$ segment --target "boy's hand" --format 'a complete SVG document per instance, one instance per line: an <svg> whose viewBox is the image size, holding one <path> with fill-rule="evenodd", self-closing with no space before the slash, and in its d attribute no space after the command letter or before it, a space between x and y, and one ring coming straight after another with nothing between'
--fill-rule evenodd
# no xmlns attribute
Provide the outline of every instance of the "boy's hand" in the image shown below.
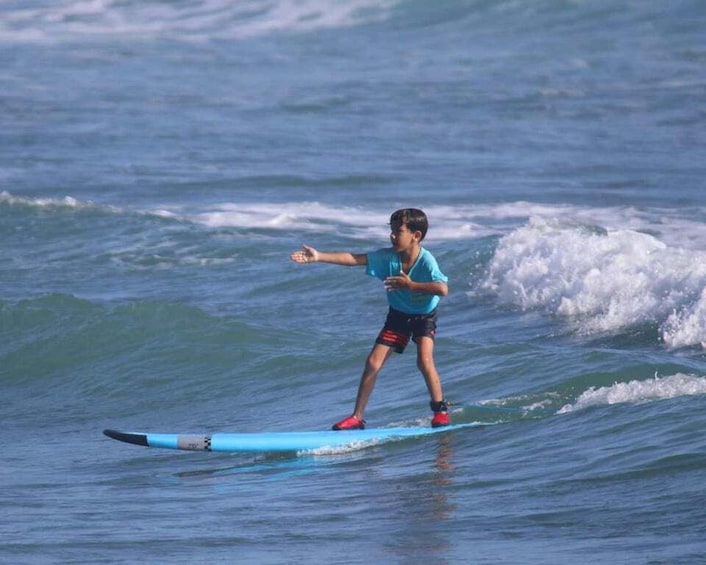
<svg viewBox="0 0 706 565"><path fill-rule="evenodd" d="M400 274L395 276L387 277L384 282L385 289L389 291L403 289L409 289L411 285L411 279L407 273L400 272Z"/></svg>
<svg viewBox="0 0 706 565"><path fill-rule="evenodd" d="M298 251L291 253L290 258L293 261L299 263L310 263L318 261L318 254L317 250L313 248L306 245L302 245L302 249Z"/></svg>

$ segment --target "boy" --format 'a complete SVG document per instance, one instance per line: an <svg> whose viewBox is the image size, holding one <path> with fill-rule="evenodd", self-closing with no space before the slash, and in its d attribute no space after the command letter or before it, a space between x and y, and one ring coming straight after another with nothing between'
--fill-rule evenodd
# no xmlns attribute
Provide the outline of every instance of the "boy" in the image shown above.
<svg viewBox="0 0 706 565"><path fill-rule="evenodd" d="M366 266L366 273L382 280L388 292L389 311L385 324L368 356L360 382L353 414L332 426L334 430L365 429L363 414L380 370L393 352L402 353L411 337L417 345L417 365L425 379L431 399L430 405L433 412L432 427L449 426L448 406L443 396L441 382L434 363L433 352L437 318L436 309L441 297L448 294L447 277L441 272L433 255L420 245L427 232L428 220L423 211L416 209L401 209L391 215L390 222L392 247L365 254L356 254L348 252L326 253L303 244L302 250L293 252L290 257L297 263L323 262L346 266Z"/></svg>

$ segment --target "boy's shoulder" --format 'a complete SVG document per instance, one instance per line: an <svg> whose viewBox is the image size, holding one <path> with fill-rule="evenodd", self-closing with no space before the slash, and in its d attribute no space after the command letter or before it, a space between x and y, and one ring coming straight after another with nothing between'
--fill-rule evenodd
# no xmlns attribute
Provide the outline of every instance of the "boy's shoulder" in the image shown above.
<svg viewBox="0 0 706 565"><path fill-rule="evenodd" d="M367 253L365 254L369 256L374 256L382 259L399 260L399 253L392 247L383 247ZM434 255L426 247L420 246L419 259L424 260L431 260L436 261Z"/></svg>
<svg viewBox="0 0 706 565"><path fill-rule="evenodd" d="M386 248L381 248L370 251L365 254L369 256L386 257L392 257L397 255L397 254L392 247L384 247Z"/></svg>
<svg viewBox="0 0 706 565"><path fill-rule="evenodd" d="M421 247L420 250L420 258L424 258L423 259L436 261L436 259L432 252L425 247Z"/></svg>

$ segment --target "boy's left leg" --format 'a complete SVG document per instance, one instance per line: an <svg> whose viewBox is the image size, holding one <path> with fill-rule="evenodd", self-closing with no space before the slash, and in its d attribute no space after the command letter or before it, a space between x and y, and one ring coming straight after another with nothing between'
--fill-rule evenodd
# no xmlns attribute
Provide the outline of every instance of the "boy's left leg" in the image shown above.
<svg viewBox="0 0 706 565"><path fill-rule="evenodd" d="M424 377L431 401L430 404L434 413L432 424L433 427L445 426L450 424L450 420L447 413L447 406L444 400L443 392L440 378L434 362L433 354L434 346L434 338L426 336L421 336L416 338L417 348L417 364L420 371Z"/></svg>
<svg viewBox="0 0 706 565"><path fill-rule="evenodd" d="M435 365L433 356L434 344L434 340L430 337L419 337L416 339L417 347L417 366L424 377L432 401L443 401L443 396L442 387L439 375Z"/></svg>

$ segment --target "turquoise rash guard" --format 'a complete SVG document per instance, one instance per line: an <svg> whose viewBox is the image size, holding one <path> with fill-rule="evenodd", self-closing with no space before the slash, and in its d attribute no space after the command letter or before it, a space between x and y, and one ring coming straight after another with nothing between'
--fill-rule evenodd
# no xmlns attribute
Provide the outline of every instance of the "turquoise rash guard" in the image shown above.
<svg viewBox="0 0 706 565"><path fill-rule="evenodd" d="M388 305L398 311L410 314L428 314L435 310L440 300L440 296L426 293L417 293L404 289L387 291ZM367 254L367 262L366 273L383 281L388 277L399 275L402 271L402 264L399 254L392 248L384 248ZM419 255L408 274L411 279L416 282L448 282L448 277L441 271L435 258L429 251L422 247Z"/></svg>

